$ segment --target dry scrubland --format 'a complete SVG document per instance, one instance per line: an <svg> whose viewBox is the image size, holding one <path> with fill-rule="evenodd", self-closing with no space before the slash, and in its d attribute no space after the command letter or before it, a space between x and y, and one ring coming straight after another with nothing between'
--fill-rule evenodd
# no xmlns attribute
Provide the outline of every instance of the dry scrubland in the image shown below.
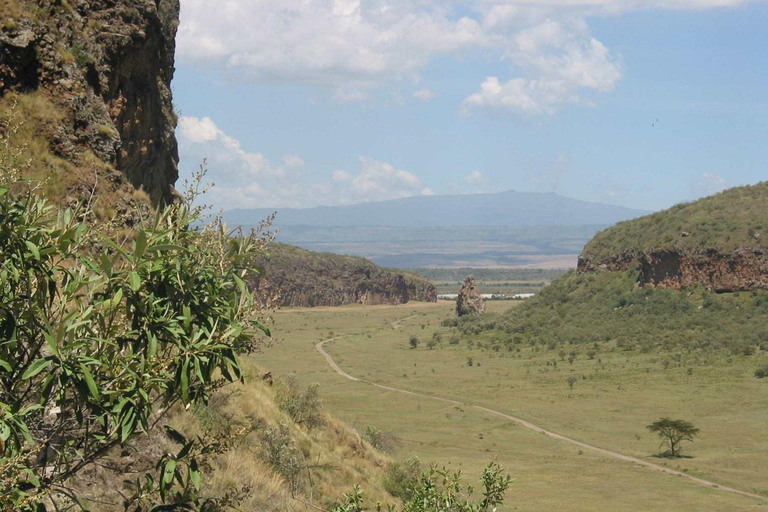
<svg viewBox="0 0 768 512"><path fill-rule="evenodd" d="M552 511L636 510L714 511L731 510L768 510L768 460L763 456L768 450L768 411L764 406L768 397L768 383L754 378L754 358L735 356L728 361L712 358L692 369L662 366L660 355L621 351L605 347L590 360L586 353L591 346L575 346L576 358L572 364L545 348L521 347L521 351L470 349L465 342L450 344L451 331L439 323L452 314L452 302L434 304L282 310L275 315L275 330L282 342L256 356L260 364L281 373L296 372L303 384L318 382L328 411L362 431L369 425L396 433L401 440L393 456L401 460L416 454L424 463L432 461L461 469L474 481L485 464L495 457L516 478L506 501L506 510ZM767 496L766 500L752 499L710 488L593 453L544 436L509 421L430 399L381 390L366 384L348 381L334 372L314 347L318 341L339 336L325 348L346 372L366 380L481 405L527 419L540 426L581 441L671 467L713 481ZM687 419L702 429L697 441L684 446L684 459L658 459L659 442L644 426L665 415ZM432 350L425 346L435 333L442 333L442 342ZM407 343L412 335L421 339L419 349L410 350ZM510 303L488 303L492 310L506 309ZM567 382L569 376L578 377L571 392ZM396 329L392 324L413 314Z"/></svg>

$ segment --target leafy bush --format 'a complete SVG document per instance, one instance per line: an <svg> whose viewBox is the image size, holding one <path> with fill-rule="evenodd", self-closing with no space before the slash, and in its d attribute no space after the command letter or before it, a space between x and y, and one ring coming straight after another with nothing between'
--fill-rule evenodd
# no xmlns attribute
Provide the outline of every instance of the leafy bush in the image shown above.
<svg viewBox="0 0 768 512"><path fill-rule="evenodd" d="M413 491L421 476L422 468L420 459L413 457L403 462L393 462L388 465L382 482L385 490L393 496L405 500L411 498Z"/></svg>
<svg viewBox="0 0 768 512"><path fill-rule="evenodd" d="M0 166L0 510L30 511L71 506L74 496L66 484L84 469L105 456L114 447L125 445L151 429L175 403L185 406L207 402L212 390L229 381L242 380L238 355L251 352L259 345L257 333L269 331L259 322L259 304L244 285L250 262L265 244L254 235L234 238L219 222L199 229L200 210L190 206L194 194L145 218L133 218L135 230L118 242L111 227L97 223L85 206L61 211L20 183L6 152ZM185 448L176 455L164 457L158 464L160 474L136 485L144 503L160 503L191 507L198 503L199 462L193 459L196 443L180 437Z"/></svg>
<svg viewBox="0 0 768 512"><path fill-rule="evenodd" d="M754 374L756 378L760 379L768 377L768 365L762 367L757 369Z"/></svg>
<svg viewBox="0 0 768 512"><path fill-rule="evenodd" d="M460 512L483 512L495 510L497 506L503 504L504 498L511 481L510 477L503 474L503 470L497 463L492 463L484 468L481 480L483 488L482 499L476 502L470 500L475 492L472 486L462 487L460 472L451 472L445 468L438 470L434 465L429 471L422 473L411 488L411 493L403 501L402 512L439 512L443 511ZM344 495L343 501L335 507L333 512L365 512L363 492L356 486L352 493ZM395 506L389 505L388 510L395 511ZM380 505L376 510L381 510Z"/></svg>
<svg viewBox="0 0 768 512"><path fill-rule="evenodd" d="M376 449L383 452L392 452L398 443L398 438L394 433L381 430L375 427L369 425L366 428L363 438L371 444Z"/></svg>
<svg viewBox="0 0 768 512"><path fill-rule="evenodd" d="M291 374L284 378L281 388L278 394L278 404L280 408L287 412L296 423L311 428L317 427L323 424L322 403L323 402L319 395L319 384L312 384L302 391L295 374Z"/></svg>
<svg viewBox="0 0 768 512"><path fill-rule="evenodd" d="M293 493L297 490L299 482L298 476L303 468L301 455L294 443L288 426L281 422L277 427L267 427L261 434L260 438L261 450L261 454L264 461L270 464L276 472L285 478Z"/></svg>

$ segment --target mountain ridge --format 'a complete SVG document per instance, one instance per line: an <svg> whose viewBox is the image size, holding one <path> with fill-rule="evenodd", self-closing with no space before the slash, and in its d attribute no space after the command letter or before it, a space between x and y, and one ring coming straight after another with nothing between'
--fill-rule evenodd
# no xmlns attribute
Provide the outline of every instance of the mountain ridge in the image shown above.
<svg viewBox="0 0 768 512"><path fill-rule="evenodd" d="M230 224L251 225L277 211L276 226L382 226L405 227L454 226L501 226L608 225L640 216L649 212L615 205L579 200L552 193L507 191L489 193L421 196L335 206L320 206L308 208L273 208L233 209L225 212L225 217Z"/></svg>

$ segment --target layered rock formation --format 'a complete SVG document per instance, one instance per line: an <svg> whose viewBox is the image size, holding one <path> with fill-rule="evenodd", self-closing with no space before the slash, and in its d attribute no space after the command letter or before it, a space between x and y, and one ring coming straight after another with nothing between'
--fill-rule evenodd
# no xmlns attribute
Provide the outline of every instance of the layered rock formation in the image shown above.
<svg viewBox="0 0 768 512"><path fill-rule="evenodd" d="M56 122L40 129L49 132L39 134L49 142L52 154L78 164L86 153L91 153L108 166L118 169L134 187L144 189L156 203L171 200L174 196L173 185L178 177L178 151L175 136L176 116L173 111L170 85L174 72L175 37L179 16L179 0L70 0L63 2L52 0L6 0L3 4L0 32L0 98L7 97L9 92L41 95L41 101L50 102Z"/></svg>
<svg viewBox="0 0 768 512"><path fill-rule="evenodd" d="M681 289L694 286L704 286L718 292L744 291L768 288L768 238L761 235L768 227L768 181L751 186L738 187L692 203L682 204L665 211L623 223L600 233L586 246L579 260L578 267L579 272L638 270L640 286L654 286Z"/></svg>
<svg viewBox="0 0 768 512"><path fill-rule="evenodd" d="M457 316L474 315L482 314L485 309L485 304L483 299L472 276L467 276L463 282L457 298L456 309Z"/></svg>
<svg viewBox="0 0 768 512"><path fill-rule="evenodd" d="M596 262L583 257L579 259L579 271L584 272L596 270L622 271L632 269L639 270L639 285L670 288L678 290L689 287L700 285L718 292L747 291L758 289L768 289L768 254L765 250L747 249L723 252L715 249L683 249L679 250L657 249L635 254L622 254Z"/></svg>
<svg viewBox="0 0 768 512"><path fill-rule="evenodd" d="M262 295L278 296L277 302L283 306L315 307L320 306L338 306L346 304L364 304L369 305L386 304L393 305L406 303L410 301L434 302L438 299L435 288L428 280L402 272L381 268L366 259L327 253L318 253L283 244L271 244L269 257L256 262L263 270L261 278L251 283L252 288Z"/></svg>

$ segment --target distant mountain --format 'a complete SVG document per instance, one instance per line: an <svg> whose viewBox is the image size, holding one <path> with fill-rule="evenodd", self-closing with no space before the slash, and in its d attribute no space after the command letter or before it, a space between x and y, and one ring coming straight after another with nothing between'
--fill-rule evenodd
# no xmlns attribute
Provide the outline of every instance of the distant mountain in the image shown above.
<svg viewBox="0 0 768 512"><path fill-rule="evenodd" d="M325 206L303 209L284 208L270 209L237 209L225 212L225 218L230 224L253 225L274 212L278 213L275 223L276 227L295 226L381 226L404 227L455 226L547 226L610 225L620 221L631 219L647 213L619 206L588 202L565 197L552 193L533 193L506 191L497 193L429 196L419 196L380 202L373 202L342 206Z"/></svg>

